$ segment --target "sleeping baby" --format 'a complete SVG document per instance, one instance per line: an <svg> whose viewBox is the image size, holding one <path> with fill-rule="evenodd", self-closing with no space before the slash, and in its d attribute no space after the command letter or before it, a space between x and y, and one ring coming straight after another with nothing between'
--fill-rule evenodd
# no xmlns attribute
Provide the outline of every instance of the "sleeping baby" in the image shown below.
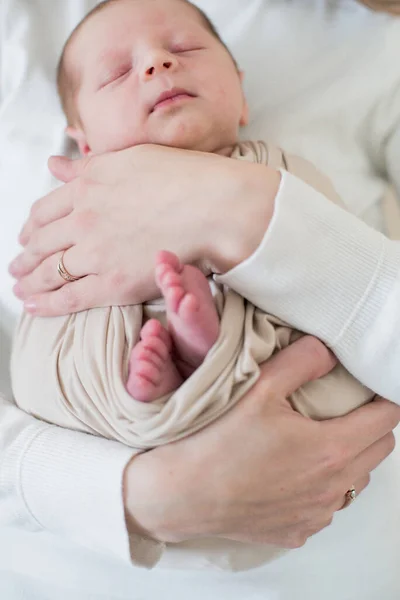
<svg viewBox="0 0 400 600"><path fill-rule="evenodd" d="M154 274L162 298L142 305L95 309L63 317L42 319L23 314L15 338L12 359L12 376L15 402L24 410L50 423L117 440L140 452L178 439L202 428L231 408L258 379L260 364L302 335L217 282L218 278L207 278L194 266L181 264L176 256L160 249ZM340 202L329 181L308 163L264 142L238 142L239 129L247 123L247 107L242 88L242 77L234 59L205 15L186 0L109 0L98 5L76 28L65 45L58 72L58 88L68 123L67 134L76 141L82 155L99 154L145 144L156 144L196 151L209 152L287 170L306 181L334 202ZM295 409L313 419L324 419L347 413L374 397L339 365L330 374L303 387L290 398ZM183 554L191 552L211 563L231 569L254 567L277 555L278 549L226 541L209 540L175 545ZM69 275L64 264L59 275Z"/></svg>

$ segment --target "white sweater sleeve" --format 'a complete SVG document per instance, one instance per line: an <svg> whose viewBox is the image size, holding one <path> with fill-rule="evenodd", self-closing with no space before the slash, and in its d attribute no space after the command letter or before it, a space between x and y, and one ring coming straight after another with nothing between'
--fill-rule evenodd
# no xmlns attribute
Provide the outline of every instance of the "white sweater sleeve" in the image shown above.
<svg viewBox="0 0 400 600"><path fill-rule="evenodd" d="M126 528L122 495L123 472L132 455L131 449L119 444L99 438L45 424L27 415L0 396L0 526L18 527L34 531L49 531L91 549L110 554L127 562L131 561L130 544ZM155 543L150 542L150 551L143 539L144 548L136 548L139 554L145 554L147 563L142 566L152 566L159 558L160 550Z"/></svg>
<svg viewBox="0 0 400 600"><path fill-rule="evenodd" d="M345 366L356 378L376 392L400 404L400 243L391 241L344 210L330 202L322 195L291 174L282 170L282 181L276 201L274 215L268 230L260 246L251 257L218 279L266 311L279 317L298 329L316 336L329 346Z"/></svg>

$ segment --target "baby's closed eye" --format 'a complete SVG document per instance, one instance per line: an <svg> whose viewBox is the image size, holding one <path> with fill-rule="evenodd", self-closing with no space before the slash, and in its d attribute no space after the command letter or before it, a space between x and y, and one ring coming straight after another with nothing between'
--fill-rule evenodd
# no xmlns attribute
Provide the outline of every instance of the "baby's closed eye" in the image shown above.
<svg viewBox="0 0 400 600"><path fill-rule="evenodd" d="M205 49L202 47L197 47L186 44L181 44L183 45L177 45L172 47L171 49L171 53L178 54L188 53L193 52L199 51Z"/></svg>
<svg viewBox="0 0 400 600"><path fill-rule="evenodd" d="M102 89L115 82L120 81L131 72L132 68L132 63L125 63L127 64L119 65L109 70L103 75L99 89Z"/></svg>

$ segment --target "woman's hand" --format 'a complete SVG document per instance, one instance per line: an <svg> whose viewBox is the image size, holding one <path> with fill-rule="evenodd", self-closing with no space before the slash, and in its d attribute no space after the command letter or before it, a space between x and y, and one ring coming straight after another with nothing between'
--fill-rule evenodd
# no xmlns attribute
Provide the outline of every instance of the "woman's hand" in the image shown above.
<svg viewBox="0 0 400 600"><path fill-rule="evenodd" d="M400 15L400 0L357 0L362 4L373 10L380 12L386 12L390 14L396 15Z"/></svg>
<svg viewBox="0 0 400 600"><path fill-rule="evenodd" d="M317 339L305 337L278 354L264 366L260 380L238 405L210 426L188 438L134 458L126 470L125 480L127 519L132 532L141 532L160 541L175 542L198 537L217 536L241 541L268 543L287 548L302 546L308 538L331 523L334 513L344 506L346 492L353 484L358 494L369 484L370 473L394 448L393 429L400 421L400 407L383 400L377 400L345 417L323 422L312 421L294 412L286 398L303 384L327 373L334 365L334 358Z"/></svg>
<svg viewBox="0 0 400 600"><path fill-rule="evenodd" d="M153 276L155 256L160 249L174 251L184 263L212 264L215 270L224 271L248 256L257 248L268 226L280 180L279 173L264 166L249 164L215 155L147 145L133 148L120 152L73 161L60 157L51 159L50 168L57 177L67 183L37 202L20 236L25 251L10 266L10 272L19 280L14 293L25 301L26 310L39 315L58 315L104 305L139 303L157 294ZM65 249L64 264L69 273L84 278L66 285L56 268Z"/></svg>

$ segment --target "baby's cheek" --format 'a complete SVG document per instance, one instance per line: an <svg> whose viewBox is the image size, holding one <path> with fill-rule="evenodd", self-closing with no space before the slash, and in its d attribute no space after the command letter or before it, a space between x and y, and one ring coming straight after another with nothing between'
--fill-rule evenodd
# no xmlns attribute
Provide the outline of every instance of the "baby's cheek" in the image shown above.
<svg viewBox="0 0 400 600"><path fill-rule="evenodd" d="M228 97L228 94L229 92L225 86L221 85L220 84L217 88L216 92L217 100L220 102L226 102Z"/></svg>
<svg viewBox="0 0 400 600"><path fill-rule="evenodd" d="M97 144L102 147L102 152L108 152L117 151L143 143L143 132L138 131L134 124L120 116L116 114L103 118L99 127L96 133Z"/></svg>
<svg viewBox="0 0 400 600"><path fill-rule="evenodd" d="M236 117L236 113L238 109L240 98L237 88L230 83L232 82L226 82L225 86L223 82L215 89L215 108L221 121L226 121Z"/></svg>

